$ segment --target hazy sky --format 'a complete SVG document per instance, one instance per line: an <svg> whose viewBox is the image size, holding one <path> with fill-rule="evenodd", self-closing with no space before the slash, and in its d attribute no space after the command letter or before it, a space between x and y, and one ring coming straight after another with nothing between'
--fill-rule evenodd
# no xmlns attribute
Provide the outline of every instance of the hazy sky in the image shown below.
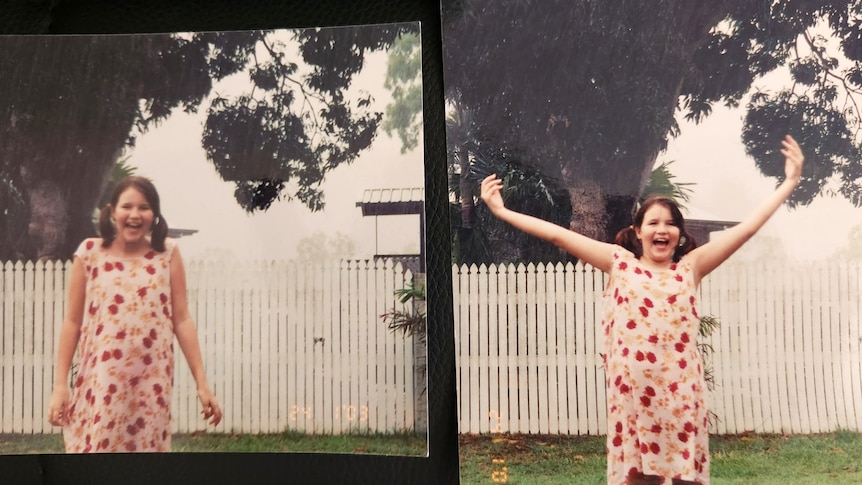
<svg viewBox="0 0 862 485"><path fill-rule="evenodd" d="M744 109L715 108L715 112L698 125L680 121L682 135L671 143L667 151L659 156L658 161L675 160L670 169L679 182L692 182L693 195L686 217L738 221L755 209L775 188L776 179L763 176L756 168L753 160L746 155L741 139ZM779 238L790 258L804 261L828 258L840 247L847 245L849 232L855 226L862 224L862 209L856 208L843 198L818 197L811 205L790 210L782 206L747 246L755 245L764 236ZM780 146L780 140L776 140L776 146Z"/></svg>
<svg viewBox="0 0 862 485"><path fill-rule="evenodd" d="M678 181L696 183L688 217L725 220L741 220L775 189L776 179L764 177L756 168L753 160L746 155L741 140L745 104L750 100L747 95L739 104L742 108L715 107L714 112L698 126L678 118L683 136L671 142L667 152L659 156L658 161L676 160L671 169ZM785 207L780 208L755 237L742 248L741 253L766 237L778 239L789 257L795 260L808 261L828 258L838 249L848 244L850 230L862 223L862 209L854 207L842 197L827 197L819 196L808 206L789 210ZM786 68L781 68L755 81L749 94L758 90L773 93L793 84ZM839 54L838 42L826 24L815 29L816 34L822 35L830 53L837 56L843 68L847 63ZM808 54L806 45L800 45L800 56ZM780 146L780 140L776 140L776 147Z"/></svg>
<svg viewBox="0 0 862 485"><path fill-rule="evenodd" d="M200 140L209 100L205 100L196 116L177 112L160 126L139 137L128 163L138 168L137 174L149 177L154 181L162 200L162 210L170 227L199 230L197 234L179 239L180 248L186 258L234 256L241 259L294 258L297 242L315 232L323 231L331 236L340 233L350 236L356 244L356 258L369 258L375 253L402 253L408 247L418 248L419 216L390 216L376 218L363 216L356 205L366 188L424 187L423 145L406 154L400 154L400 139L389 138L381 128L371 148L349 166L341 166L330 172L324 185L326 210L314 214L298 201L276 201L267 212L248 215L236 202L233 196L234 184L221 180L211 162L206 159ZM387 57L386 53L374 53L366 57L366 66L351 87L351 92L366 91L374 96L374 109L383 112L391 99L389 91L383 87ZM240 74L212 90L224 95L250 85L245 74Z"/></svg>
<svg viewBox="0 0 862 485"><path fill-rule="evenodd" d="M356 258L367 258L376 253L398 253L418 245L418 216L363 218L356 205L367 188L424 187L422 146L406 154L400 154L400 140L390 138L381 129L370 150L362 154L353 165L340 167L331 172L324 186L328 208L321 213L312 214L299 202L278 201L266 212L248 216L233 199L233 184L221 181L211 163L206 160L200 141L206 101L198 115L176 114L158 128L140 136L129 162L140 169L138 173L153 178L163 200L163 210L171 227L198 229L198 234L180 240L181 248L188 258L233 255L240 258L293 258L298 241L318 231L347 234L356 242ZM726 220L741 220L774 190L775 180L762 176L745 153L740 138L744 110L717 107L699 126L680 120L682 135L671 142L667 151L659 155L658 162L674 160L671 170L680 182L695 183L687 217ZM850 229L862 223L862 211L841 198L820 197L809 206L791 210L782 207L748 246L754 245L763 237L777 237L791 258L802 260L823 259L847 243ZM375 99L375 109L382 111L391 98L383 83L386 66L386 53L375 53L368 57L366 67L351 88L371 92ZM224 94L247 84L246 78L236 78L213 91ZM775 76L754 84L761 88L775 88L781 81Z"/></svg>

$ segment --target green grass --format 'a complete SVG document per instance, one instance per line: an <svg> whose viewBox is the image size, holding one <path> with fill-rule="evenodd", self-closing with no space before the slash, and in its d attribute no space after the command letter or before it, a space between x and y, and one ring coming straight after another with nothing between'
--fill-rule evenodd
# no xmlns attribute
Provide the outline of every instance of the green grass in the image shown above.
<svg viewBox="0 0 862 485"><path fill-rule="evenodd" d="M175 434L172 438L172 451L177 452L312 452L423 456L427 453L426 436L413 433L385 434L322 435L307 435L295 432L260 435L240 435L209 433ZM38 454L64 453L64 449L61 435L34 435L0 434L0 454Z"/></svg>
<svg viewBox="0 0 862 485"><path fill-rule="evenodd" d="M7 455L11 454L16 455L44 453L42 454L64 453L64 447L61 434L42 434L30 435L8 434L0 434L0 455Z"/></svg>
<svg viewBox="0 0 862 485"><path fill-rule="evenodd" d="M712 485L747 484L769 485L862 484L862 433L842 431L828 434L790 436L784 435L762 435L716 436L711 438L711 481ZM504 483L511 485L605 484L605 437L501 435L471 435L460 437L461 485Z"/></svg>
<svg viewBox="0 0 862 485"><path fill-rule="evenodd" d="M236 435L205 433L186 435L173 435L172 448L174 452L198 452L205 451L228 452L315 452L423 456L427 454L427 444L425 436L413 433L391 434L320 435L307 435L296 432L287 432L278 434L256 435Z"/></svg>
<svg viewBox="0 0 862 485"><path fill-rule="evenodd" d="M713 484L772 484L776 485L832 484L862 484L862 433L842 431L837 433L793 436L779 435L748 435L733 437L721 437L711 440L712 468Z"/></svg>
<svg viewBox="0 0 862 485"><path fill-rule="evenodd" d="M797 436L771 435L713 436L710 441L712 460L712 485L742 484L809 485L826 483L842 485L862 484L862 433L843 431L835 433ZM605 484L605 437L501 435L461 435L460 441L461 475L463 485L502 483L513 485ZM177 452L300 452L359 453L424 456L426 448L425 436L410 433L358 435L312 436L291 432L266 435L238 435L203 433L173 435L173 449ZM63 453L61 435L18 435L0 434L0 454Z"/></svg>
<svg viewBox="0 0 862 485"><path fill-rule="evenodd" d="M576 485L605 483L605 437L590 437L519 435L460 435L460 453L461 485L500 483L515 485L529 484L544 485L563 483Z"/></svg>

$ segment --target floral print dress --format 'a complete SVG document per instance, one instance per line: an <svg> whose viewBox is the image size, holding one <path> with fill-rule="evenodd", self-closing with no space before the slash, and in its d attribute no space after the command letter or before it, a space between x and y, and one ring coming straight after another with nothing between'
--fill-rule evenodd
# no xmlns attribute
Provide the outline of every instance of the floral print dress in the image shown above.
<svg viewBox="0 0 862 485"><path fill-rule="evenodd" d="M165 252L151 251L138 258L120 258L109 255L101 245L101 239L86 239L74 253L82 262L87 275L84 312L77 352L76 366L73 370L73 382L68 421L64 429L64 439L67 452L77 453L100 452L153 452L170 451L170 406L173 377L173 326L171 318L170 261L175 246L173 240L167 240Z"/></svg>
<svg viewBox="0 0 862 485"><path fill-rule="evenodd" d="M607 469L608 485L626 484L626 476L637 472L665 477L696 481L705 485L709 483L709 467L707 413L704 400L705 386L701 355L696 342L700 321L696 309L696 287L692 267L685 257L666 270L647 269L630 251L616 247L609 282L604 293L603 323L607 382L608 431L607 444L608 462Z"/></svg>

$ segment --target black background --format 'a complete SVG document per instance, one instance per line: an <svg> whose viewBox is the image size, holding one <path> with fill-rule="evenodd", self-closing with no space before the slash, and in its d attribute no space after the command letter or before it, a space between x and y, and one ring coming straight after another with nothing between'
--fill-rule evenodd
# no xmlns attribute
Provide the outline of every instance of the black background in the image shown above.
<svg viewBox="0 0 862 485"><path fill-rule="evenodd" d="M127 0L4 0L0 9L0 34L147 33L159 32L314 27L420 21L422 29L426 187L428 331L429 359L429 454L428 458L296 453L202 453L0 456L0 484L174 483L199 484L234 483L342 484L381 483L456 484L458 480L457 423L454 372L454 345L445 146L440 27L440 2L436 0Z"/></svg>

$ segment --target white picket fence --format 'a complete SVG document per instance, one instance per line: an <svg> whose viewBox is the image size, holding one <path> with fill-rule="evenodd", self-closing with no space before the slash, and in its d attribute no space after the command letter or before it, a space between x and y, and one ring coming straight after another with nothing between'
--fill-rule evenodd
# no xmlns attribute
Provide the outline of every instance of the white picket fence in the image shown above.
<svg viewBox="0 0 862 485"><path fill-rule="evenodd" d="M700 284L700 314L718 317L721 326L708 340L714 351L710 359L717 385L708 398L707 407L718 416L710 432L731 434L749 431L771 433L809 433L846 430L862 431L862 363L860 357L860 317L862 310L862 269L859 265L825 264L800 266L724 264ZM585 265L531 265L453 266L453 280L459 423L460 433L606 434L605 378L601 355L601 295L607 278L602 272Z"/></svg>
<svg viewBox="0 0 862 485"><path fill-rule="evenodd" d="M311 266L288 262L188 262L187 276L190 310L195 319L208 376L225 414L221 425L210 430L237 433L265 433L295 430L307 433L331 434L404 431L414 429L413 340L391 332L380 317L392 308L407 309L393 293L408 284L413 275L400 264L387 261L350 261L328 266ZM5 263L0 278L0 433L59 433L47 422L45 414L52 389L56 341L64 310L69 263ZM172 408L173 432L189 432L208 429L201 417L194 384L179 347L175 345L176 367Z"/></svg>

